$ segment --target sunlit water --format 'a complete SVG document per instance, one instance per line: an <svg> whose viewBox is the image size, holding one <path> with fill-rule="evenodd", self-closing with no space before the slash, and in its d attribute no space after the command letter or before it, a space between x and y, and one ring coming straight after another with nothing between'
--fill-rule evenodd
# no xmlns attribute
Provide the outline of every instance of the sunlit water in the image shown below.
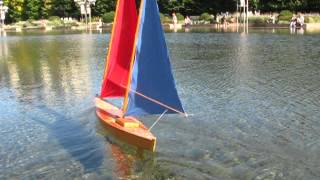
<svg viewBox="0 0 320 180"><path fill-rule="evenodd" d="M107 132L96 117L93 106L93 97L99 92L109 36L104 34L68 33L64 32L52 33L7 33L7 37L1 37L0 44L0 179L14 178L25 179L51 178L58 179L86 178L97 179L137 178L152 179L180 178L193 179L320 179L320 37L318 33L301 35L287 31L251 31L248 35L241 33L170 33L166 35L178 90L186 111L193 115L186 119L178 115L165 116L153 130L158 139L156 154L146 153L143 158L135 153L135 149L118 141ZM155 122L156 116L140 118L147 126Z"/></svg>

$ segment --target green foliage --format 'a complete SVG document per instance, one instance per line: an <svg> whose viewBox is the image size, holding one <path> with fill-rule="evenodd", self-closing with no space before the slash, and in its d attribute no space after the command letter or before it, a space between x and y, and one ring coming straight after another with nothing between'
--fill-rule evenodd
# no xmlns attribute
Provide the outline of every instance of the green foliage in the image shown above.
<svg viewBox="0 0 320 180"><path fill-rule="evenodd" d="M161 22L163 22L163 21L165 17L166 16L162 13L158 14L160 15Z"/></svg>
<svg viewBox="0 0 320 180"><path fill-rule="evenodd" d="M63 21L59 18L61 17L55 16L50 16L48 20L49 20L49 21L48 25L51 26L62 26L63 25Z"/></svg>
<svg viewBox="0 0 320 180"><path fill-rule="evenodd" d="M6 17L6 24L23 20L34 19L36 20L52 16L80 18L80 9L74 0L3 0L5 5L10 9ZM157 0L159 5L160 11L167 16L161 16L161 22L168 22L173 20L170 16L174 11L177 15L178 20L183 20L183 15L195 15L197 16L205 12L208 13L201 18L206 21L211 21L207 14L211 14L216 15L222 12L234 12L236 9L236 4L237 0ZM291 12L320 12L320 0L249 0L250 10L260 10L263 12L279 12L285 9L289 11L282 12L279 17L281 22L290 21L292 14ZM110 12L115 10L117 0L97 0L94 6L92 4L92 17L103 17L104 21L113 22L112 14L107 14ZM310 19L306 19L306 22L319 22L316 17L310 17ZM262 20L252 20L258 23ZM135 1L139 4L140 0Z"/></svg>
<svg viewBox="0 0 320 180"><path fill-rule="evenodd" d="M9 11L6 17L6 22L9 23L20 21L22 20L23 8L24 1L22 0L4 0L4 4L9 7Z"/></svg>
<svg viewBox="0 0 320 180"><path fill-rule="evenodd" d="M31 21L23 21L22 26L23 27L25 27L23 28L34 26L29 22Z"/></svg>
<svg viewBox="0 0 320 180"><path fill-rule="evenodd" d="M51 16L47 19L50 21L61 21L60 17L56 16Z"/></svg>
<svg viewBox="0 0 320 180"><path fill-rule="evenodd" d="M258 17L249 17L248 20L250 24L259 25L265 24L266 22L266 18L262 16Z"/></svg>
<svg viewBox="0 0 320 180"><path fill-rule="evenodd" d="M280 20L276 23L279 24L281 25L282 24L288 25L289 22L287 21Z"/></svg>
<svg viewBox="0 0 320 180"><path fill-rule="evenodd" d="M24 20L30 19L34 19L37 20L43 17L43 11L42 7L44 6L44 0L25 0L23 6L24 12L23 10L23 15L22 15Z"/></svg>
<svg viewBox="0 0 320 180"><path fill-rule="evenodd" d="M281 11L279 15L282 16L291 16L294 14L290 11L288 10L285 10Z"/></svg>
<svg viewBox="0 0 320 180"><path fill-rule="evenodd" d="M168 16L163 14L164 13L160 13L160 18L162 23L172 23L172 19Z"/></svg>
<svg viewBox="0 0 320 180"><path fill-rule="evenodd" d="M320 1L318 0L305 0L304 3L305 1L304 5L305 3L304 7L306 7L303 9L307 11L320 12Z"/></svg>
<svg viewBox="0 0 320 180"><path fill-rule="evenodd" d="M253 10L254 11L258 9L259 7L259 0L249 0L249 8Z"/></svg>
<svg viewBox="0 0 320 180"><path fill-rule="evenodd" d="M176 13L176 14L178 21L184 20L184 16L180 13Z"/></svg>
<svg viewBox="0 0 320 180"><path fill-rule="evenodd" d="M318 0L271 0L273 1L267 0L258 0L257 7L263 12L267 12L274 11L272 12L278 11L279 13L279 11L287 9L291 11L310 11L319 12L320 6L320 1ZM255 0L250 0L253 1Z"/></svg>
<svg viewBox="0 0 320 180"><path fill-rule="evenodd" d="M306 17L305 18L305 23L320 23L320 16L308 16Z"/></svg>
<svg viewBox="0 0 320 180"><path fill-rule="evenodd" d="M103 22L108 23L109 23L113 22L115 14L115 12L113 11L105 13L102 17L103 21Z"/></svg>
<svg viewBox="0 0 320 180"><path fill-rule="evenodd" d="M68 21L61 23L63 26L68 27L74 26L78 26L78 25L77 21Z"/></svg>
<svg viewBox="0 0 320 180"><path fill-rule="evenodd" d="M95 16L92 17L92 22L99 22L99 21L101 17Z"/></svg>
<svg viewBox="0 0 320 180"><path fill-rule="evenodd" d="M74 1L75 0L52 0L50 14L53 15L61 17L74 17L79 16L79 7L77 7Z"/></svg>
<svg viewBox="0 0 320 180"><path fill-rule="evenodd" d="M166 14L170 14L173 12L180 13L184 15L198 15L204 12L208 12L212 14L216 14L222 12L228 11L231 12L236 10L236 4L237 0L168 0L158 0L159 7L160 11Z"/></svg>
<svg viewBox="0 0 320 180"><path fill-rule="evenodd" d="M92 6L92 15L95 16L100 16L100 17L105 14L111 11L114 11L116 8L116 2L118 1L114 0L97 0L94 6Z"/></svg>
<svg viewBox="0 0 320 180"><path fill-rule="evenodd" d="M201 20L207 21L211 22L212 20L212 18L210 14L208 13L202 13L200 17L198 18Z"/></svg>
<svg viewBox="0 0 320 180"><path fill-rule="evenodd" d="M278 17L279 21L289 21L287 22L291 21L292 17L293 17L293 13L291 11L287 10L282 10L284 11L281 11Z"/></svg>

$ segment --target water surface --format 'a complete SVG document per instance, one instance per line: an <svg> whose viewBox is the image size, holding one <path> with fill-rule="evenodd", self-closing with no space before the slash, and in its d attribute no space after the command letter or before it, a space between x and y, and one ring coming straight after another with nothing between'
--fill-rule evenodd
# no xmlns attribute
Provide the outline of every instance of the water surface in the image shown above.
<svg viewBox="0 0 320 180"><path fill-rule="evenodd" d="M9 33L0 40L0 179L13 178L50 178L61 179L84 178L105 179L128 178L227 179L320 179L320 33L292 33L288 30L277 31L263 30L250 30L248 35L241 33L206 32L186 33L170 33L166 34L171 60L179 94L186 110L192 116L186 119L178 115L168 115L152 131L158 138L157 150L155 154L146 153L143 159L135 153L135 149L118 141L107 132L96 117L93 106L93 97L99 92L109 35L92 33L72 32L34 33ZM157 117L150 116L141 118L146 125L151 125Z"/></svg>

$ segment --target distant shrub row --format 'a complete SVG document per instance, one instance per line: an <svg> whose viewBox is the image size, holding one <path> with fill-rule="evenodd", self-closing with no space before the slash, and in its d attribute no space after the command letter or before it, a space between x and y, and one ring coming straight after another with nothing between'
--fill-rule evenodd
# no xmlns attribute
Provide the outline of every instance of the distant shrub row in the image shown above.
<svg viewBox="0 0 320 180"><path fill-rule="evenodd" d="M114 11L110 11L112 12L105 13L102 17L104 23L112 23L114 19L115 13ZM163 15L165 14L160 13L160 18L162 23L172 23L172 17L168 15ZM176 13L176 14L178 21L180 21L184 20L184 16L182 14L178 13Z"/></svg>
<svg viewBox="0 0 320 180"><path fill-rule="evenodd" d="M308 23L320 23L320 16L309 16L305 17L305 22Z"/></svg>
<svg viewBox="0 0 320 180"><path fill-rule="evenodd" d="M250 24L259 25L266 24L267 22L267 17L261 16L259 17L249 17L248 20Z"/></svg>
<svg viewBox="0 0 320 180"><path fill-rule="evenodd" d="M277 23L281 24L285 24L291 21L291 19L294 15L291 11L287 10L282 10L284 11L281 11L277 19ZM258 24L264 24L268 22L268 17L264 16L256 16L252 17L249 17L249 23L260 25ZM115 13L114 11L110 11L112 12L105 13L102 17L103 22L106 23L112 23L114 19ZM202 21L210 22L214 22L214 18L208 13L204 13L200 15L199 20ZM305 18L305 22L308 23L320 23L320 16L306 16ZM160 13L160 18L162 23L172 23L172 17L169 15L167 15ZM49 17L49 21L53 21L52 22L57 24L61 21L59 17L55 16ZM176 14L178 21L182 21L184 20L184 16L180 13L176 13ZM231 20L230 23L232 23Z"/></svg>

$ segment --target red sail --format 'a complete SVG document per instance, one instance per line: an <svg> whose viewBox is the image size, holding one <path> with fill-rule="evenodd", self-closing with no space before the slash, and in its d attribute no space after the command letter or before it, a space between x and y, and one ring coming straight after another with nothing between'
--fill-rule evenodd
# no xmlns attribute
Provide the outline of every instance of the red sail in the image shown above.
<svg viewBox="0 0 320 180"><path fill-rule="evenodd" d="M128 83L130 67L131 58L133 50L137 23L137 16L135 0L118 0L114 23L110 40L108 54L106 60L106 65L103 82L101 90L101 97L125 97L126 89L122 87L126 87Z"/></svg>

